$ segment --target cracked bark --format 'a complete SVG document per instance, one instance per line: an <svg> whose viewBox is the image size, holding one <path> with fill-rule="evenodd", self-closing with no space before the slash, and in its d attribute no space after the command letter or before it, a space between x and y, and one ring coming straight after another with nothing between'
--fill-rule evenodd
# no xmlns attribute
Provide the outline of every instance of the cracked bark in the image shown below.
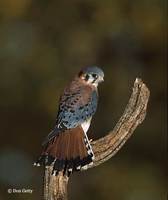
<svg viewBox="0 0 168 200"><path fill-rule="evenodd" d="M99 165L103 163L109 159L116 154L119 150L125 143L133 133L137 126L142 123L145 118L146 114L147 106L150 94L149 90L145 84L143 83L141 79L137 78L134 83L133 90L131 96L123 114L116 125L113 130L109 132L106 136L95 141L91 142L92 147L95 155L95 159L92 165L88 167L88 169ZM61 174L61 173L57 176L51 176L52 167L45 168L44 183L44 200L67 200L67 193L68 177Z"/></svg>

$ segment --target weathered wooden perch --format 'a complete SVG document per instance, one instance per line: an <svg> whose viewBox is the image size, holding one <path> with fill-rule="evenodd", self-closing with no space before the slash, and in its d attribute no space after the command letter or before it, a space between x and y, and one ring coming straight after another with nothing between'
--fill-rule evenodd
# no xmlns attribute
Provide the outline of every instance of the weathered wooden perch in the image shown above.
<svg viewBox="0 0 168 200"><path fill-rule="evenodd" d="M99 165L106 161L116 154L119 150L133 133L137 126L142 123L145 117L150 93L148 89L141 79L137 78L135 81L132 94L129 101L123 114L116 125L112 131L111 131L104 137L92 142L91 144L95 155L95 159L93 165L89 166L88 169ZM45 168L44 183L44 200L67 200L67 193L68 177L64 176L61 173L57 176L51 176L52 167Z"/></svg>

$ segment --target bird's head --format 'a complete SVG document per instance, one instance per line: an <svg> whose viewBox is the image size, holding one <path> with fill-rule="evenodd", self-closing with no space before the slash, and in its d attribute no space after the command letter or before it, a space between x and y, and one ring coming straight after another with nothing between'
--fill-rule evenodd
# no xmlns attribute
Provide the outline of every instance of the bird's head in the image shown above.
<svg viewBox="0 0 168 200"><path fill-rule="evenodd" d="M91 67L86 67L81 70L78 75L80 79L84 80L87 84L89 84L93 85L97 87L100 82L104 81L104 72L99 68L95 66Z"/></svg>

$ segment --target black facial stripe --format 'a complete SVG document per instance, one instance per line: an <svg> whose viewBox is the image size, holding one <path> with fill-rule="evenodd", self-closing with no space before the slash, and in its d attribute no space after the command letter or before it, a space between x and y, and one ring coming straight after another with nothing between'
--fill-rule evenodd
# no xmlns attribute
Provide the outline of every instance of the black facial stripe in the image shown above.
<svg viewBox="0 0 168 200"><path fill-rule="evenodd" d="M98 78L98 76L94 76L94 81L93 79L92 83L96 83L95 82Z"/></svg>
<svg viewBox="0 0 168 200"><path fill-rule="evenodd" d="M81 70L78 74L78 77L80 77L84 74L83 73Z"/></svg>
<svg viewBox="0 0 168 200"><path fill-rule="evenodd" d="M89 77L88 73L85 77L85 80L88 81Z"/></svg>

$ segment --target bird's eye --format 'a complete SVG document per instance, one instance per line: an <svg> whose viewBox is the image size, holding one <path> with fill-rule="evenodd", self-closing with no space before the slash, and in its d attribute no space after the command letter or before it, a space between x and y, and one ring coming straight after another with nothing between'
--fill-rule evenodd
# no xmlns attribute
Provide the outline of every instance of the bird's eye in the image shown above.
<svg viewBox="0 0 168 200"><path fill-rule="evenodd" d="M93 78L96 79L98 78L98 75L96 74L92 74Z"/></svg>

